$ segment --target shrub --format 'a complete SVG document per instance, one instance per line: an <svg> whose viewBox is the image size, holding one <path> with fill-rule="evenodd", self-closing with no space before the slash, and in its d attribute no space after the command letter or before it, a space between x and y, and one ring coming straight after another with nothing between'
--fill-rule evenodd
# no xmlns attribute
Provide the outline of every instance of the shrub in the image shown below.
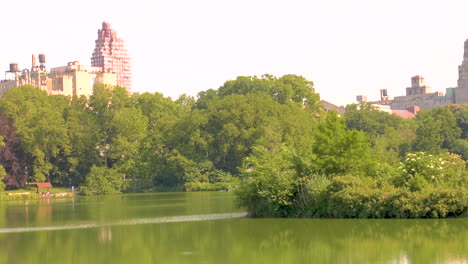
<svg viewBox="0 0 468 264"><path fill-rule="evenodd" d="M326 215L326 191L331 182L330 178L325 175L313 175L300 178L297 181L297 190L296 195L294 198L294 211L296 216L306 216L317 217L322 215Z"/></svg>
<svg viewBox="0 0 468 264"><path fill-rule="evenodd" d="M466 175L465 171L466 167L466 162L462 160L459 155L447 153L436 155L427 154L423 152L418 152L416 153L408 153L401 167L401 176L397 184L400 185L405 185L413 191L417 191L430 184L441 186L449 186L456 187L462 182L466 180Z"/></svg>
<svg viewBox="0 0 468 264"><path fill-rule="evenodd" d="M125 182L122 177L122 175L115 170L106 167L102 167L92 166L90 173L86 177L85 185L80 188L83 195L104 194L112 194L121 193L125 186Z"/></svg>
<svg viewBox="0 0 468 264"><path fill-rule="evenodd" d="M290 170L282 171L261 171L256 170L256 176L252 178L248 178L242 186L237 192L240 205L245 207L255 216L287 216L293 214L292 207L292 203L295 191L294 173Z"/></svg>
<svg viewBox="0 0 468 264"><path fill-rule="evenodd" d="M468 190L465 188L456 189L444 187L440 188L428 187L416 192L406 192L393 202L393 207L395 208L396 216L402 218L433 218L463 216L468 216Z"/></svg>
<svg viewBox="0 0 468 264"><path fill-rule="evenodd" d="M382 218L393 217L395 214L391 205L393 200L401 195L401 190L398 189L391 185L378 186L377 181L369 177L345 176L334 177L327 190L327 209L326 214L321 216L344 218Z"/></svg>

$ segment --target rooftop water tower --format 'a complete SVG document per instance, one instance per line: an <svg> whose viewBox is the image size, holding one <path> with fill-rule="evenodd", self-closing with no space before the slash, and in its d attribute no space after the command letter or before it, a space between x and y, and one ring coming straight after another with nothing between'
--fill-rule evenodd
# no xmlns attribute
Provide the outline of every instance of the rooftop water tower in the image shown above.
<svg viewBox="0 0 468 264"><path fill-rule="evenodd" d="M389 97L388 94L387 89L380 89L380 97L381 101L388 101Z"/></svg>
<svg viewBox="0 0 468 264"><path fill-rule="evenodd" d="M39 64L40 64L39 66L42 71L46 71L46 58L45 54L39 54Z"/></svg>
<svg viewBox="0 0 468 264"><path fill-rule="evenodd" d="M16 63L10 63L9 67L9 71L5 71L5 79L8 80L12 80L16 79L17 76L20 71L19 72L18 64Z"/></svg>

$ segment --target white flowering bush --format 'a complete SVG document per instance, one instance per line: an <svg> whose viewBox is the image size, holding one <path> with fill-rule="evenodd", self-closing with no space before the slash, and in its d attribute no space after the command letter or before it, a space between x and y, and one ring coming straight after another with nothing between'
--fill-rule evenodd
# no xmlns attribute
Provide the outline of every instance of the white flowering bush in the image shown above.
<svg viewBox="0 0 468 264"><path fill-rule="evenodd" d="M402 179L403 183L412 189L419 189L423 186L429 183L440 185L450 185L466 182L466 162L462 160L459 155L448 153L437 155L428 154L424 152L407 153L404 161L400 165Z"/></svg>

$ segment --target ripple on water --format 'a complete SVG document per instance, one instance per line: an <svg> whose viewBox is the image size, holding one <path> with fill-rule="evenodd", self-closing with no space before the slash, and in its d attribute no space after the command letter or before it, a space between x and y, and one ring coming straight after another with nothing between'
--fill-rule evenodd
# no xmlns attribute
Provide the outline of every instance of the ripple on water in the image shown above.
<svg viewBox="0 0 468 264"><path fill-rule="evenodd" d="M75 224L59 226L33 227L0 228L0 233L13 233L32 232L47 231L66 230L81 229L94 228L106 226L118 226L133 225L144 224L167 223L199 221L213 220L235 218L241 218L246 216L246 213L229 213L227 214L215 214L193 215L179 216L165 217L153 218L131 219L122 221L110 222L89 223L85 224Z"/></svg>

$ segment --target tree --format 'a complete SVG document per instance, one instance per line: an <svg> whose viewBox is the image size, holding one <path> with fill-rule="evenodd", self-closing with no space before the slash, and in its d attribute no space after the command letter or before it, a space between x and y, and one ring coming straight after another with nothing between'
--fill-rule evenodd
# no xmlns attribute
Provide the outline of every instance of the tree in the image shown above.
<svg viewBox="0 0 468 264"><path fill-rule="evenodd" d="M3 166L6 171L5 177L3 181L8 189L23 187L26 183L27 177L25 159L25 154L21 149L20 142L19 138L16 132L16 128L12 125L11 125L6 116L2 113L0 113L0 137L3 136L4 147L0 147L0 166Z"/></svg>
<svg viewBox="0 0 468 264"><path fill-rule="evenodd" d="M188 158L198 161L209 159L217 169L225 170L230 173L237 174L243 159L249 156L254 146L261 145L270 148L277 144L284 143L290 146L304 146L311 142L312 132L316 124L315 115L292 103L283 105L264 93L251 93L246 95L240 94L233 94L221 98L205 101L205 109L195 109L177 122L173 128L173 133L169 139L168 145L177 149L179 153Z"/></svg>
<svg viewBox="0 0 468 264"><path fill-rule="evenodd" d="M175 99L175 103L181 106L185 112L189 112L194 106L196 102L195 98L192 96L188 96L187 94L183 94L179 96L179 97L176 101Z"/></svg>
<svg viewBox="0 0 468 264"><path fill-rule="evenodd" d="M372 103L362 102L358 105L354 104L346 106L347 110L344 115L346 126L349 130L357 130L365 132L369 136L373 151L374 157L381 162L387 162L395 165L403 156L405 152L409 151L415 137L414 124L413 120L406 120L400 117L375 109Z"/></svg>
<svg viewBox="0 0 468 264"><path fill-rule="evenodd" d="M456 119L457 125L461 130L462 131L461 135L461 139L463 139L468 140L468 104L459 105L452 104L452 105L443 106L452 112Z"/></svg>
<svg viewBox="0 0 468 264"><path fill-rule="evenodd" d="M441 153L443 149L449 150L454 146L455 142L461 135L461 130L457 125L455 116L446 108L436 108L428 110L423 110L418 113L416 120L418 126L416 133L415 150L420 151L426 151L434 154Z"/></svg>
<svg viewBox="0 0 468 264"><path fill-rule="evenodd" d="M338 117L336 110L328 113L324 122L319 124L316 132L314 136L315 140L312 148L313 152L316 156L314 160L316 173L324 173L328 175L337 175L349 173L366 174L366 171L370 168L372 163L370 142L364 132L355 130L347 130L343 118Z"/></svg>
<svg viewBox="0 0 468 264"><path fill-rule="evenodd" d="M313 82L306 80L304 77L291 74L277 78L269 74L265 74L259 78L255 76L241 76L236 79L225 82L224 85L219 88L217 93L221 98L233 94L243 94L243 95L256 93L268 95L269 96L276 101L283 104L293 103L302 108L305 108L312 112L318 111L319 107L319 95L314 91Z"/></svg>
<svg viewBox="0 0 468 264"><path fill-rule="evenodd" d="M140 147L147 133L147 125L148 121L146 117L142 114L140 109L134 108L123 108L115 111L112 119L109 125L111 130L108 148L109 158L114 160L113 164L115 169L124 175L129 175L134 167Z"/></svg>
<svg viewBox="0 0 468 264"><path fill-rule="evenodd" d="M367 133L372 140L384 135L389 129L399 129L403 127L405 119L388 113L373 109L372 105L360 104L359 109L348 106L348 110L344 115L347 128L351 130L359 130Z"/></svg>
<svg viewBox="0 0 468 264"><path fill-rule="evenodd" d="M293 202L296 191L297 183L297 173L293 168L294 166L291 160L291 153L283 146L279 145L270 150L263 147L255 147L251 156L245 159L244 170L243 177L244 181L240 189L236 191L240 205L246 207L249 212L256 216L289 216L293 214Z"/></svg>
<svg viewBox="0 0 468 264"><path fill-rule="evenodd" d="M173 128L174 124L188 111L190 101L189 97L185 97L184 102L175 103L170 97L165 97L160 93L144 93L142 94L134 94L135 99L135 107L141 110L141 112L147 120L147 131L145 136L142 140L133 171L132 177L137 188L144 188L155 184L160 185L170 185L174 186L179 184L177 178L171 170L167 168L169 164L167 160L171 155L171 149L174 147L167 143L172 134L177 133Z"/></svg>
<svg viewBox="0 0 468 264"><path fill-rule="evenodd" d="M32 86L23 86L18 88L8 90L0 102L0 110L7 114L10 119L15 120L18 135L20 136L22 149L30 155L28 167L32 168L32 179L38 182L47 180L51 181L51 176L57 171L53 160L65 154L69 151L69 141L65 124L62 114L57 108L59 101L47 96L44 92ZM61 103L67 103L62 100Z"/></svg>
<svg viewBox="0 0 468 264"><path fill-rule="evenodd" d="M103 162L97 149L99 141L99 133L100 129L97 118L91 109L88 108L86 97L78 97L74 96L69 105L65 110L64 117L67 129L70 145L70 152L64 157L62 157L60 167L64 175L61 178L61 183L65 185L78 185L83 184L85 180L85 176L89 173L92 166L95 165L101 166Z"/></svg>
<svg viewBox="0 0 468 264"><path fill-rule="evenodd" d="M102 84L96 84L93 88L93 93L90 97L89 106L96 118L96 121L99 128L98 135L99 135L97 147L96 147L104 162L104 165L108 167L112 167L112 161L108 159L111 137L112 137L111 124L115 111L128 106L130 102L127 92L124 88L107 86Z"/></svg>

